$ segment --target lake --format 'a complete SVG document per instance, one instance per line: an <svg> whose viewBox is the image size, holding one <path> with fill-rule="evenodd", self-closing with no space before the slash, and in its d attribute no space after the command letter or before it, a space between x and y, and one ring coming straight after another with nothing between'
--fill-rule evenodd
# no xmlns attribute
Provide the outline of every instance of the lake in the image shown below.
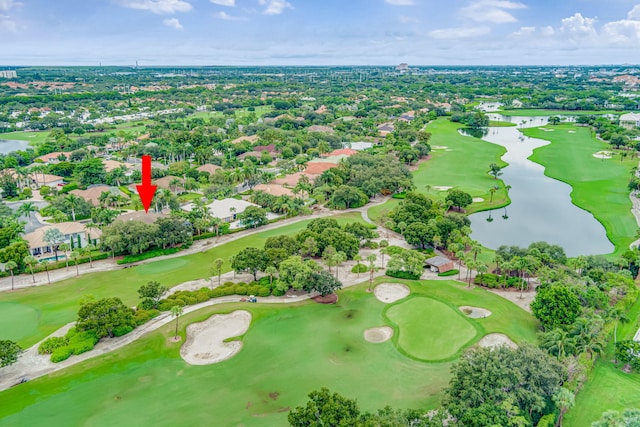
<svg viewBox="0 0 640 427"><path fill-rule="evenodd" d="M533 242L542 241L562 246L569 257L580 255L603 254L612 252L615 248L607 238L605 229L590 213L574 205L570 199L571 185L544 176L544 167L527 159L536 148L549 144L546 140L524 137L518 128L522 127L541 126L547 124L547 117L504 117L499 115L489 114L492 120L512 121L517 127L489 128L488 134L482 139L504 147L508 150L502 158L509 166L503 169L503 174L500 178L511 187L509 194L512 203L505 208L482 212L470 215L472 233L471 237L486 247L496 249L501 245L514 245L525 247ZM550 125L549 131L554 131Z"/></svg>
<svg viewBox="0 0 640 427"><path fill-rule="evenodd" d="M26 150L29 146L28 141L8 140L0 139L0 154L7 154L13 151Z"/></svg>

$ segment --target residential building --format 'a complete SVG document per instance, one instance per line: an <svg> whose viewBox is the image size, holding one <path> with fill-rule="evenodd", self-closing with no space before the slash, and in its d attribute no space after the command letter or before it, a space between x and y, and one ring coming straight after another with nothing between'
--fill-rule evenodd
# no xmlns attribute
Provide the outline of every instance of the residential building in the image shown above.
<svg viewBox="0 0 640 427"><path fill-rule="evenodd" d="M112 193L120 196L126 199L130 199L126 194L116 187L114 187L102 184L97 184L89 187L85 190L76 189L69 192L82 198L89 203L96 207L101 206L100 198L104 192Z"/></svg>
<svg viewBox="0 0 640 427"><path fill-rule="evenodd" d="M206 206L210 212L214 217L218 218L224 222L231 222L237 220L237 215L242 213L250 206L260 207L258 205L242 200L228 198L221 200L215 200ZM183 210L189 212L193 210L194 204L190 203L182 207Z"/></svg>
<svg viewBox="0 0 640 427"><path fill-rule="evenodd" d="M38 257L40 259L53 257L55 252L49 243L45 241L45 234L48 229L58 229L64 236L64 243L68 245L72 249L82 248L86 246L90 243L97 244L102 233L99 229L87 229L86 224L78 222L64 222L51 225L47 225L25 235L23 238L28 242L31 255Z"/></svg>
<svg viewBox="0 0 640 427"><path fill-rule="evenodd" d="M66 161L70 158L71 152L53 152L37 157L34 161L43 163L48 165L60 163L62 161Z"/></svg>
<svg viewBox="0 0 640 427"><path fill-rule="evenodd" d="M624 127L626 129L632 129L640 127L640 113L626 113L628 114L621 115L620 118L620 126Z"/></svg>
<svg viewBox="0 0 640 427"><path fill-rule="evenodd" d="M198 167L196 170L200 172L207 172L211 175L215 174L217 170L221 169L221 167L213 164L205 164L203 165Z"/></svg>
<svg viewBox="0 0 640 427"><path fill-rule="evenodd" d="M0 70L0 78L4 78L8 79L17 78L17 72L14 70Z"/></svg>
<svg viewBox="0 0 640 427"><path fill-rule="evenodd" d="M60 176L48 174L36 173L32 173L31 176L33 184L35 184L36 188L39 188L43 186L47 186L53 188L60 187L64 185L64 178Z"/></svg>

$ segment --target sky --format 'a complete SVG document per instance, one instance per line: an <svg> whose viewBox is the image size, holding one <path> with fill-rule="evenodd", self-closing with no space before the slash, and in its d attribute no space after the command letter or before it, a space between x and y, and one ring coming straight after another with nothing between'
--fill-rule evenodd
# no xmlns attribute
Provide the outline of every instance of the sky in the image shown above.
<svg viewBox="0 0 640 427"><path fill-rule="evenodd" d="M392 65L404 62L414 65L587 65L640 63L640 0L0 0L0 65L132 65L137 61L141 66L174 65Z"/></svg>

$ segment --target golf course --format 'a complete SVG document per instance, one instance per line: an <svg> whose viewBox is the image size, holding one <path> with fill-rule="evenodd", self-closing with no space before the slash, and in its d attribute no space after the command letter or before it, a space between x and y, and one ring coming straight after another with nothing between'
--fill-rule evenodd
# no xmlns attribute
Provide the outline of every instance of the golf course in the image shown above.
<svg viewBox="0 0 640 427"><path fill-rule="evenodd" d="M337 305L321 305L312 301L283 305L237 303L206 308L180 318L181 342L172 342L173 323L115 352L86 361L54 374L34 380L0 394L0 418L2 426L89 425L96 426L153 424L158 426L199 425L225 420L224 425L250 425L261 426L284 425L288 409L303 404L308 391L328 385L337 391L356 398L369 411L382 406L435 408L449 379L449 368L456 355L488 333L503 333L516 342L536 342L537 320L510 302L480 288L468 289L455 281L401 281L382 277L374 283L402 283L410 288L410 296L391 304L381 303L363 284L340 291ZM187 324L202 321L217 313L228 313L241 308L250 312L253 320L247 333L241 337L243 348L237 355L221 363L204 366L190 366L181 359L179 352ZM376 344L364 341L363 330L384 325L394 328L394 340ZM465 305L481 307L491 310L492 316L480 319L467 318L457 307ZM449 325L445 329L434 325Z"/></svg>

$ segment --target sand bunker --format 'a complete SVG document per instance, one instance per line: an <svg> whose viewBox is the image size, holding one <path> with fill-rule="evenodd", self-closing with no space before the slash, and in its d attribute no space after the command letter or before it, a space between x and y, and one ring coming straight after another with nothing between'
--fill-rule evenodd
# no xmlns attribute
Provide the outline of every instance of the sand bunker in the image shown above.
<svg viewBox="0 0 640 427"><path fill-rule="evenodd" d="M539 128L542 130L546 132L553 132L556 130L552 129L544 128Z"/></svg>
<svg viewBox="0 0 640 427"><path fill-rule="evenodd" d="M230 358L240 351L243 345L241 341L224 342L224 340L244 334L249 328L251 321L251 314L243 310L238 310L229 314L212 316L203 322L187 325L187 340L180 350L181 358L191 365L205 365L217 363Z"/></svg>
<svg viewBox="0 0 640 427"><path fill-rule="evenodd" d="M392 303L402 299L406 297L410 294L410 290L407 286L400 284L384 283L376 286L374 290L374 294L378 300L384 303Z"/></svg>
<svg viewBox="0 0 640 427"><path fill-rule="evenodd" d="M474 202L482 202L486 199L479 197L475 197L471 200Z"/></svg>
<svg viewBox="0 0 640 427"><path fill-rule="evenodd" d="M484 318L489 316L493 313L492 312L486 309L477 307L469 306L460 306L459 309L466 315L471 318Z"/></svg>
<svg viewBox="0 0 640 427"><path fill-rule="evenodd" d="M609 151L600 151L598 152L593 154L593 157L601 159L611 159L613 155L613 153Z"/></svg>
<svg viewBox="0 0 640 427"><path fill-rule="evenodd" d="M485 348L496 348L502 346L506 346L513 349L517 348L517 346L510 338L503 334L496 333L492 333L485 336L479 341L478 346Z"/></svg>
<svg viewBox="0 0 640 427"><path fill-rule="evenodd" d="M431 146L432 149L446 149L449 147L445 146L435 145L436 146Z"/></svg>
<svg viewBox="0 0 640 427"><path fill-rule="evenodd" d="M432 186L432 188L438 191L446 191L452 188L451 186Z"/></svg>
<svg viewBox="0 0 640 427"><path fill-rule="evenodd" d="M380 343L388 341L392 337L394 332L392 328L388 326L383 326L381 327L371 328L364 331L364 339L369 342L374 343Z"/></svg>
<svg viewBox="0 0 640 427"><path fill-rule="evenodd" d="M569 130L568 133L576 134L575 133L577 132L574 130Z"/></svg>

